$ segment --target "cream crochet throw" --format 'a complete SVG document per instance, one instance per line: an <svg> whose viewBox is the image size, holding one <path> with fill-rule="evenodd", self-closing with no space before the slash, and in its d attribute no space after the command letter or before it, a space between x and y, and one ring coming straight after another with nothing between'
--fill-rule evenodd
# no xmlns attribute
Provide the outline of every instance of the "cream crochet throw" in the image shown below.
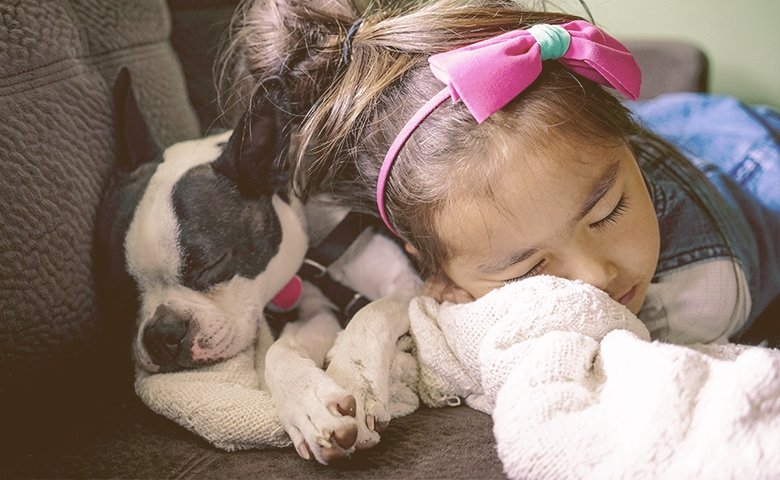
<svg viewBox="0 0 780 480"><path fill-rule="evenodd" d="M283 447L292 445L278 418L269 393L263 389L257 372L261 370L263 357L256 354L255 349L249 349L228 360L195 370L169 373L150 374L140 369L136 370L135 391L151 410L170 419L207 440L216 447L229 451L252 448ZM266 325L262 325L258 332L258 351L265 351L272 341L270 332Z"/></svg>
<svg viewBox="0 0 780 480"><path fill-rule="evenodd" d="M273 340L267 324L261 324L258 333L257 347L244 351L232 358L214 365L194 370L170 373L150 374L141 370L136 370L135 389L137 394L151 410L170 419L221 449L231 451L246 449L290 446L291 442L280 421L269 393L261 383L259 372L263 372L265 351ZM392 418L410 414L419 407L419 400L415 395L417 383L417 364L410 352L412 348L411 338L407 334L398 342L396 355L391 366L390 402L388 409Z"/></svg>
<svg viewBox="0 0 780 480"><path fill-rule="evenodd" d="M439 304L429 297L415 297L409 309L413 350L408 337L403 337L393 364L390 412L395 417L408 414L417 408L417 398L409 398L410 387L431 407L465 404L492 415L498 454L510 479L630 478L711 479L780 478L780 350L730 344L688 347L652 342L643 324L629 311L592 286L542 275L503 287L468 305ZM267 329L260 329L257 351L247 351L226 362L194 371L151 375L138 371L135 391L149 407L225 450L287 446L291 442L279 423L270 397L258 380L265 350L272 340Z"/></svg>
<svg viewBox="0 0 780 480"><path fill-rule="evenodd" d="M462 397L469 406L492 415L498 454L509 479L631 478L710 479L780 478L780 350L733 345L679 346L650 341L647 329L633 314L602 292L586 284L541 276L507 285L468 305L438 304L430 298L417 297L410 306L411 331L416 344L420 373L420 396L425 403L436 406L452 404Z"/></svg>

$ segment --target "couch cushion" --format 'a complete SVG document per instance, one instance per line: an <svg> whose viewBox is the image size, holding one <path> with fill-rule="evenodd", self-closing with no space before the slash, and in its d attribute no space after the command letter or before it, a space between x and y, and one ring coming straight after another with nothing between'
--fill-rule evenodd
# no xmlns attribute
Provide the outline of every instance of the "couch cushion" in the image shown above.
<svg viewBox="0 0 780 480"><path fill-rule="evenodd" d="M433 409L422 408L411 415L393 420L383 434L381 443L372 449L356 453L350 459L332 466L324 466L312 461L307 462L300 458L293 448L242 451L229 453L215 449L199 438L166 419L154 415L142 405L135 402L118 411L109 425L96 432L72 435L70 439L46 449L36 449L0 464L0 478L231 478L268 478L311 479L346 478L373 479L422 479L445 478L451 479L504 478L502 467L495 450L490 416L465 407Z"/></svg>
<svg viewBox="0 0 780 480"><path fill-rule="evenodd" d="M13 406L3 410L21 425L74 415L71 408L85 408L82 398L95 398L94 391L104 393L114 371L106 366L105 355L119 350L129 364L124 345L107 344L105 335L113 319L100 317L97 307L91 258L94 221L100 197L114 160L111 88L119 66L129 65L143 110L149 113L149 122L163 144L197 136L200 128L186 94L180 65L168 41L171 20L164 0L107 1L101 0L42 1L3 2L0 6L0 135L0 196L3 200L0 223L0 397Z"/></svg>

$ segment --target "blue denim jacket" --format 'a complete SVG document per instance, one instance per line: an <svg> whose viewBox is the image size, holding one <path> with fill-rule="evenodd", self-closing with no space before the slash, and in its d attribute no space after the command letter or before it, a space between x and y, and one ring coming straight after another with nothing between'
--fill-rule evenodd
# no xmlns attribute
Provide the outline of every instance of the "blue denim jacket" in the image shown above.
<svg viewBox="0 0 780 480"><path fill-rule="evenodd" d="M780 293L780 115L767 107L749 107L732 98L705 94L671 94L647 101L628 104L639 122L677 147L689 162L652 137L635 139L633 146L655 204L661 230L661 251L656 275L696 262L714 258L731 257L740 265L747 278L751 297L750 322Z"/></svg>

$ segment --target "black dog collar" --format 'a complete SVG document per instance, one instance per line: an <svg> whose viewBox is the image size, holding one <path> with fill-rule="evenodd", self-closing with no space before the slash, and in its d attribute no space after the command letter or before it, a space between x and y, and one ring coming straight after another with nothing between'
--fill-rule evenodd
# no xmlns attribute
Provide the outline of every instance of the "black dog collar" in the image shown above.
<svg viewBox="0 0 780 480"><path fill-rule="evenodd" d="M354 212L350 212L345 217L327 237L316 246L309 249L303 264L299 271L299 275L319 288L323 293L336 307L338 311L340 323L345 326L358 310L368 304L370 300L354 290L333 279L328 272L330 265L343 255L361 233L368 228L375 229L381 226L375 216Z"/></svg>

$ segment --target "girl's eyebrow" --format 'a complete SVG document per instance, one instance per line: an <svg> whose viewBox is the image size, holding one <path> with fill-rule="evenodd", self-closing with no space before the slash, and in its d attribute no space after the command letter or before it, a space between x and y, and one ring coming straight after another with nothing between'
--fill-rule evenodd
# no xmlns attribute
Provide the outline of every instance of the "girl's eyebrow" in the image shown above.
<svg viewBox="0 0 780 480"><path fill-rule="evenodd" d="M609 166L601 177L595 182L594 186L577 215L568 223L572 225L583 219L610 190L614 185L617 179L621 164L620 160L615 160ZM513 265L521 262L532 256L539 249L533 248L527 248L515 252L494 262L487 262L478 266L479 271L485 274L491 274L500 272Z"/></svg>

